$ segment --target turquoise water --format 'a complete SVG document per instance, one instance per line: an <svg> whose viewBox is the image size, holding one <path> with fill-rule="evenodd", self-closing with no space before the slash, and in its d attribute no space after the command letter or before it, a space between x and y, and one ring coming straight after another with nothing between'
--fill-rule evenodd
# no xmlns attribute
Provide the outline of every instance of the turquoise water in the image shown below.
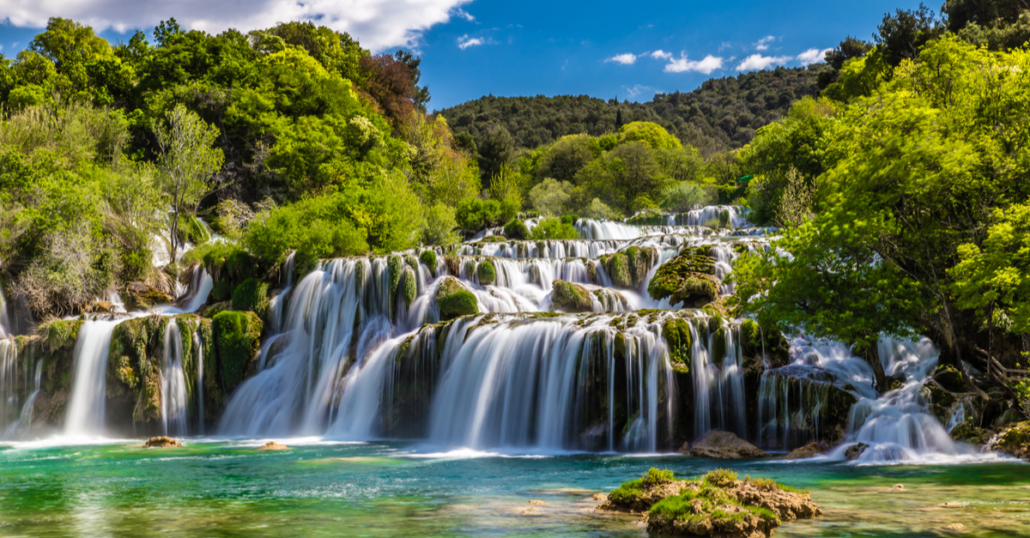
<svg viewBox="0 0 1030 538"><path fill-rule="evenodd" d="M765 476L809 491L827 513L817 520L786 524L776 536L940 536L956 534L947 525L962 525L962 536L1030 536L1030 466L1017 463L911 467L859 467L827 462L792 463L769 461L721 462L676 456L627 457L618 455L504 456L462 451L439 453L405 443L338 444L295 440L287 452L256 452L259 442L195 441L180 449L141 449L138 441L88 446L0 446L0 536L137 536L155 533L172 536L580 536L608 537L645 536L635 517L594 512L594 492L607 491L655 466L667 468L682 476L696 475L718 467L730 467L742 475ZM890 490L896 484L905 486L901 492Z"/></svg>

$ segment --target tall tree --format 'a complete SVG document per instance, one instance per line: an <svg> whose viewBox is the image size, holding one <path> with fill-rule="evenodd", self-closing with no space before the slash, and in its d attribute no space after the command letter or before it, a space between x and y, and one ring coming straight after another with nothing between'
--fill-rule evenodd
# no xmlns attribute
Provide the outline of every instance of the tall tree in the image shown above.
<svg viewBox="0 0 1030 538"><path fill-rule="evenodd" d="M212 147L219 134L218 129L205 123L200 117L180 104L167 113L165 126L156 121L151 124L161 154L157 163L168 181L167 188L172 204L172 217L169 231L171 261L176 261L178 246L178 226L181 215L195 215L201 200L215 188L214 176L221 168L224 158L222 150Z"/></svg>

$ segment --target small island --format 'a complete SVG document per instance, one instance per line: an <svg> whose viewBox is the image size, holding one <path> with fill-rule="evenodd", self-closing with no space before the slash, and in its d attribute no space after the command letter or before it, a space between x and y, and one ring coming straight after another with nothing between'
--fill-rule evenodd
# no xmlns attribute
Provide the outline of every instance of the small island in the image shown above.
<svg viewBox="0 0 1030 538"><path fill-rule="evenodd" d="M698 536L728 538L761 538L771 536L775 528L787 521L812 518L822 514L820 507L812 502L810 493L779 484L770 479L745 477L741 481L735 472L719 468L695 479L676 479L672 471L652 468L640 478L626 482L609 494L607 500L596 509L604 511L640 513L650 536Z"/></svg>

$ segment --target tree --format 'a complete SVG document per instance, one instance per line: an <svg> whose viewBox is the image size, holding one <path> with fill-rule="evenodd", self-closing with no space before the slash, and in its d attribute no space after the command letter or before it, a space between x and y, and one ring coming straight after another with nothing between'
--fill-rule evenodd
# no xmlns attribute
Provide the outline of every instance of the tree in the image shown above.
<svg viewBox="0 0 1030 538"><path fill-rule="evenodd" d="M600 154L600 150L597 139L585 134L565 135L548 148L540 159L536 172L539 178L552 178L562 181L569 181L573 180L577 172Z"/></svg>
<svg viewBox="0 0 1030 538"><path fill-rule="evenodd" d="M867 42L848 35L844 40L839 43L837 47L827 52L825 58L826 64L830 68L819 73L818 84L820 89L824 89L837 80L838 74L841 70L846 62L854 58L860 58L864 56L872 49L873 45Z"/></svg>
<svg viewBox="0 0 1030 538"><path fill-rule="evenodd" d="M167 190L171 198L172 212L169 232L171 249L171 260L175 262L178 246L178 227L180 215L195 215L202 199L214 190L216 184L214 176L220 169L224 160L222 150L212 147L219 135L218 129L205 123L197 114L187 110L183 105L178 105L166 115L166 126L156 121L151 124L161 154L158 161L158 166L168 179Z"/></svg>
<svg viewBox="0 0 1030 538"><path fill-rule="evenodd" d="M882 49L885 61L892 66L899 66L902 60L917 58L920 48L928 42L942 35L945 30L943 23L939 20L934 12L921 3L919 8L915 10L904 10L898 9L894 15L886 14L873 37L877 45Z"/></svg>
<svg viewBox="0 0 1030 538"><path fill-rule="evenodd" d="M479 152L479 167L483 179L487 180L495 174L499 172L502 166L510 164L514 161L515 153L514 141L509 131L504 126L496 125L487 131L486 135L482 141L477 143Z"/></svg>
<svg viewBox="0 0 1030 538"><path fill-rule="evenodd" d="M361 70L365 74L364 87L365 91L374 98L393 127L395 131L399 131L409 117L416 109L415 101L416 97L415 87L412 81L412 74L408 65L388 54L379 55L362 57L360 61Z"/></svg>

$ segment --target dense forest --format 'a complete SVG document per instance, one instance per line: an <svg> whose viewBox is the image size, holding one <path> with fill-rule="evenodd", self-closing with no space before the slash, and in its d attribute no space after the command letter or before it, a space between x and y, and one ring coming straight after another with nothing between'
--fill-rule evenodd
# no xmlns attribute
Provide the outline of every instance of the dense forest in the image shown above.
<svg viewBox="0 0 1030 538"><path fill-rule="evenodd" d="M586 134L597 136L616 131L627 123L643 121L659 124L683 142L699 149L704 156L741 147L752 139L757 129L783 117L793 102L804 96L817 96L819 75L827 70L824 63L799 68L781 68L745 73L729 77L709 79L694 91L658 94L649 103L619 102L617 98L605 100L588 96L484 97L435 112L448 118L456 136L469 133L478 148L497 146L497 139L511 138L516 148L532 148L551 143L567 134Z"/></svg>

